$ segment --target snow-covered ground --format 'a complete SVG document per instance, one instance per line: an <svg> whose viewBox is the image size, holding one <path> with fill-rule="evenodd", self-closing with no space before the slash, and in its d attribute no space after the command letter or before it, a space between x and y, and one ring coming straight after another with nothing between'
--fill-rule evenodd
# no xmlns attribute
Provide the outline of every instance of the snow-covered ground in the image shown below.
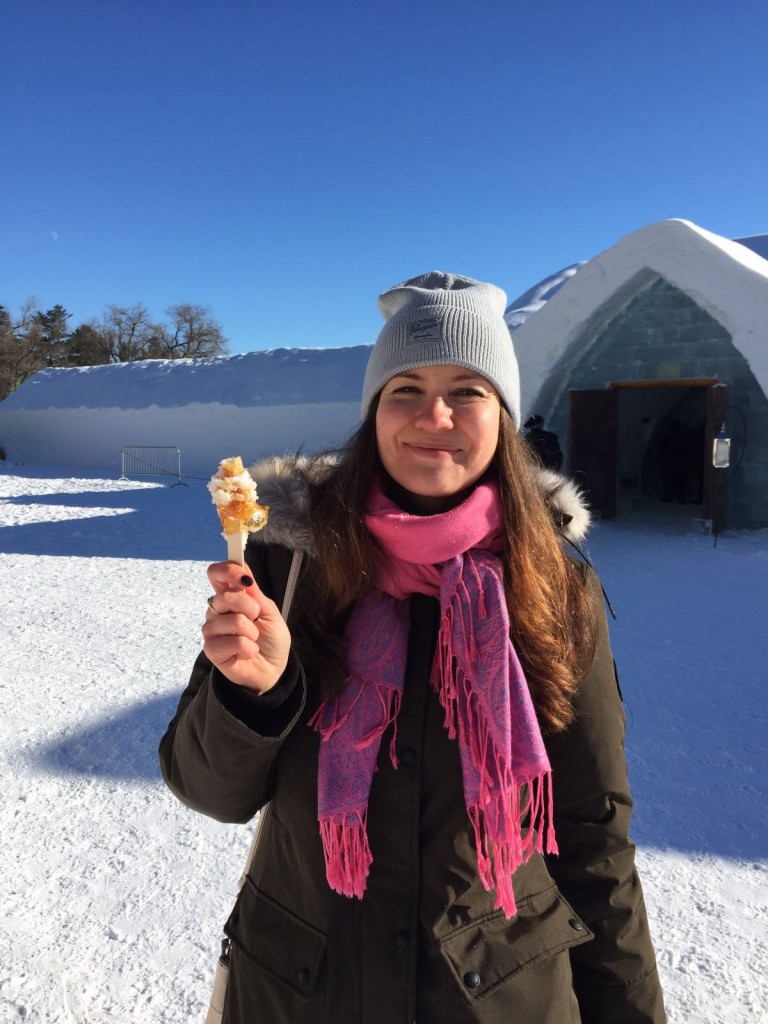
<svg viewBox="0 0 768 1024"><path fill-rule="evenodd" d="M223 555L216 517L202 480L180 487L67 475L66 470L0 467L0 577L2 581L0 695L2 746L0 965L0 1020L68 1024L101 1024L108 1021L185 1024L204 1018L222 922L228 913L248 843L247 829L202 819L176 802L157 777L156 748L194 659L208 589L204 566ZM624 520L596 527L589 548L619 618L611 628L628 715L627 747L637 804L634 830L672 1024L764 1024L768 1019L768 855L766 719L768 568L768 532L722 535L716 547L685 519L657 517L654 523Z"/></svg>

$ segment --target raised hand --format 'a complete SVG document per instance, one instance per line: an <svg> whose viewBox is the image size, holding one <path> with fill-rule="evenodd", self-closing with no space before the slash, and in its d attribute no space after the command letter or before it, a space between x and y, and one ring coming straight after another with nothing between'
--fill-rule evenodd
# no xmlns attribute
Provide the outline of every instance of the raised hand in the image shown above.
<svg viewBox="0 0 768 1024"><path fill-rule="evenodd" d="M287 663L291 641L290 632L275 602L265 596L247 570L235 562L219 562L208 566L208 576L215 593L209 600L209 607L202 630L205 654L221 673L234 683L262 693L272 688L283 673Z"/></svg>

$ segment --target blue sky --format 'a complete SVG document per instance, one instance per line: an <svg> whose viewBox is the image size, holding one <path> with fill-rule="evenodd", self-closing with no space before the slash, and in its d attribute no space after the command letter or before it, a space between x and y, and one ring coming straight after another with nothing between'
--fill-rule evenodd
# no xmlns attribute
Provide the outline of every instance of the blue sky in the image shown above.
<svg viewBox="0 0 768 1024"><path fill-rule="evenodd" d="M73 314L72 325L101 313L106 305L144 302L158 319L170 304L190 301L208 306L236 352L275 347L352 345L374 340L381 324L375 296L396 282L434 267L494 281L515 298L538 280L570 263L593 256L633 230L666 217L684 217L727 237L768 232L768 3L742 0L557 0L546 5L525 0L358 0L354 2L197 2L193 0L15 0L0 7L0 301L15 313L30 295L46 308L59 301Z"/></svg>

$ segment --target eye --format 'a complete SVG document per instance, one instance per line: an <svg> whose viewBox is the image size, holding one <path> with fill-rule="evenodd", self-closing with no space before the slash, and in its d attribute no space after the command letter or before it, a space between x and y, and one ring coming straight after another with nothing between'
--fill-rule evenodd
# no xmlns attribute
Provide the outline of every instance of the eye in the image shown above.
<svg viewBox="0 0 768 1024"><path fill-rule="evenodd" d="M416 394L420 392L416 385L408 384L404 384L392 388L389 394Z"/></svg>
<svg viewBox="0 0 768 1024"><path fill-rule="evenodd" d="M457 389L454 393L457 397L471 398L474 397L481 398L485 397L485 392L480 389L475 387L468 386Z"/></svg>

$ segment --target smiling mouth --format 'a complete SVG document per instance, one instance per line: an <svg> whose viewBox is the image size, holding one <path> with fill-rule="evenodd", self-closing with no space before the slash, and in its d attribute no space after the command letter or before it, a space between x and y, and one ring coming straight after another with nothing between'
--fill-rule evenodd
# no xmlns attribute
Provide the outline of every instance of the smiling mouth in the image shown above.
<svg viewBox="0 0 768 1024"><path fill-rule="evenodd" d="M460 449L443 445L406 444L406 448L418 454L433 455L441 455L445 454L450 455L456 454Z"/></svg>

